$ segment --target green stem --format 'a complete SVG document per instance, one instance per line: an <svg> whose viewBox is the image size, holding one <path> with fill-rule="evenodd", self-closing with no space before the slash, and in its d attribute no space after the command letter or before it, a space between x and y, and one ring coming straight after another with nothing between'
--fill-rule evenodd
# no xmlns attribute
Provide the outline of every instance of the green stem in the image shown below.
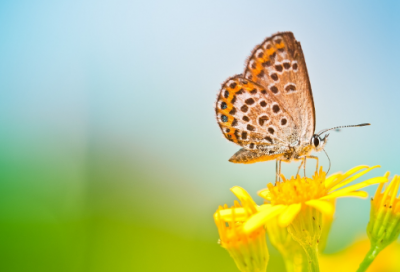
<svg viewBox="0 0 400 272"><path fill-rule="evenodd" d="M319 272L319 264L318 259L317 246L307 245L303 245L304 248L307 254L308 260L308 267L309 267L308 271L313 272Z"/></svg>
<svg viewBox="0 0 400 272"><path fill-rule="evenodd" d="M287 251L286 254L281 254L283 255L286 269L287 272L307 272L309 271L309 267L308 262L309 264L308 256L302 247L296 243L298 245L298 249L297 247L296 250Z"/></svg>
<svg viewBox="0 0 400 272"><path fill-rule="evenodd" d="M371 247L364 259L360 265L357 271L358 272L362 272L366 271L382 249L377 246L375 246L371 245Z"/></svg>

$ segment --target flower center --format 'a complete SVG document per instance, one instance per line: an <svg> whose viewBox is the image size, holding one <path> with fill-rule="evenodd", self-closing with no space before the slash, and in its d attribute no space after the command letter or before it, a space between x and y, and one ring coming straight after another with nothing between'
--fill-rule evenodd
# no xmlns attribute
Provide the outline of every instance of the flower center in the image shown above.
<svg viewBox="0 0 400 272"><path fill-rule="evenodd" d="M269 199L273 205L282 204L287 205L304 202L314 199L318 199L328 194L328 190L324 184L326 173L322 171L320 173L316 173L311 179L306 177L300 178L298 175L296 178L292 177L292 178L288 180L284 179L283 182L278 182L274 187L272 184L268 184L269 194L268 200Z"/></svg>

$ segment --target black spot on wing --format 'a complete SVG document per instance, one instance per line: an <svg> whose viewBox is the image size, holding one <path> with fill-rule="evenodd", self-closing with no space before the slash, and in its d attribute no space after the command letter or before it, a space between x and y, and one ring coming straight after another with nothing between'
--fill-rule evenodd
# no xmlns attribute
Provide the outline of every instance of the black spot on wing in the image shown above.
<svg viewBox="0 0 400 272"><path fill-rule="evenodd" d="M248 131L255 131L255 127L249 124L248 124L246 128L247 128Z"/></svg>
<svg viewBox="0 0 400 272"><path fill-rule="evenodd" d="M253 98L249 98L245 100L245 102L247 105L251 105L255 103L254 99Z"/></svg>
<svg viewBox="0 0 400 272"><path fill-rule="evenodd" d="M262 126L263 126L265 122L266 122L270 119L265 115L264 115L260 117L259 117L258 121L261 127Z"/></svg>
<svg viewBox="0 0 400 272"><path fill-rule="evenodd" d="M279 79L277 74L275 73L273 73L270 75L271 77L274 81L278 81Z"/></svg>
<svg viewBox="0 0 400 272"><path fill-rule="evenodd" d="M225 90L224 95L225 98L228 98L229 96L229 91L227 90Z"/></svg>
<svg viewBox="0 0 400 272"><path fill-rule="evenodd" d="M231 125L233 126L237 126L238 124L238 123L237 119L235 119L233 120Z"/></svg>
<svg viewBox="0 0 400 272"><path fill-rule="evenodd" d="M244 105L241 107L241 111L245 113L248 111L249 107L246 105Z"/></svg>
<svg viewBox="0 0 400 272"><path fill-rule="evenodd" d="M263 138L272 144L273 142L272 138L269 136L265 136L267 137Z"/></svg>
<svg viewBox="0 0 400 272"><path fill-rule="evenodd" d="M274 85L270 87L271 92L274 92L272 93L277 94L279 92L278 88Z"/></svg>

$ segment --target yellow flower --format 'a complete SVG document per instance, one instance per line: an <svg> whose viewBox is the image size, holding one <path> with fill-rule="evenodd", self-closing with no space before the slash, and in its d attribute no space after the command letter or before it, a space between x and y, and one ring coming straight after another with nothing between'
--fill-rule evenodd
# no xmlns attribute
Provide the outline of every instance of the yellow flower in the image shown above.
<svg viewBox="0 0 400 272"><path fill-rule="evenodd" d="M400 198L395 196L397 195L400 183L400 177L396 176L393 179L383 192L382 191L384 184L380 184L376 192L375 197L371 199L371 204L370 221L367 227L367 233L370 240L370 249L361 263L357 271L360 272L366 271L381 251L398 238L400 231ZM388 171L385 176L386 178L390 175Z"/></svg>
<svg viewBox="0 0 400 272"><path fill-rule="evenodd" d="M281 174L283 181L274 185L268 184L266 189L260 191L259 195L265 199L268 203L260 206L259 211L244 223L243 228L244 232L250 233L268 223L272 219L277 218L278 224L282 227L287 227L287 230L295 241L301 245L305 251L308 258L308 271L319 271L318 258L318 245L320 241L322 230L321 228L323 215L333 216L334 210L334 200L340 197L367 197L368 193L358 190L370 185L387 181L387 177L378 177L370 179L360 183L344 187L353 181L379 166L372 167L364 166L358 166L343 174L339 173L334 174L327 178L325 172L321 169L312 178L296 176L288 180ZM363 169L364 171L358 172Z"/></svg>
<svg viewBox="0 0 400 272"><path fill-rule="evenodd" d="M400 233L400 197L396 197L400 183L400 176L395 176L386 189L382 192L383 184L380 184L373 199L371 199L371 203L370 222L368 223L367 230L368 235L371 241L372 246L376 246L382 248L386 247L389 244L396 240Z"/></svg>
<svg viewBox="0 0 400 272"><path fill-rule="evenodd" d="M251 232L245 233L243 230L243 223L253 215L257 213L260 209L249 195L243 188L236 186L230 190L237 196L241 203L235 201L234 206L230 208L226 205L224 207L220 206L213 216L218 229L220 237L220 245L227 250L241 272L265 272L268 263L269 257L268 249L266 243L265 231L263 226L256 228Z"/></svg>
<svg viewBox="0 0 400 272"><path fill-rule="evenodd" d="M326 173L321 169L311 178L297 176L288 180L282 175L283 182L279 182L275 186L268 184L268 188L259 191L259 195L268 201L271 204L265 204L260 207L261 211L254 215L244 224L244 232L251 232L263 225L269 220L277 216L281 227L290 225L299 213L308 207L313 208L325 214L330 215L334 214L334 205L331 200L341 197L359 197L364 198L368 196L366 192L358 190L373 184L381 183L387 181L387 177L375 177L359 183L342 188L355 180L359 178L378 166L371 167L365 166L358 166L343 174L339 173L334 174L326 178ZM364 171L358 172L363 169Z"/></svg>

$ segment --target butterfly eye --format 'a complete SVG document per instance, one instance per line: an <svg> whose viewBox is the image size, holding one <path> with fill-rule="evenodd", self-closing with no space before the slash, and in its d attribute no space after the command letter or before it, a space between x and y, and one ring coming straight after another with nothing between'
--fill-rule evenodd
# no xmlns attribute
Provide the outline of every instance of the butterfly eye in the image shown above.
<svg viewBox="0 0 400 272"><path fill-rule="evenodd" d="M320 142L319 138L317 137L319 136L313 138L313 143L315 147L319 147L318 146Z"/></svg>

